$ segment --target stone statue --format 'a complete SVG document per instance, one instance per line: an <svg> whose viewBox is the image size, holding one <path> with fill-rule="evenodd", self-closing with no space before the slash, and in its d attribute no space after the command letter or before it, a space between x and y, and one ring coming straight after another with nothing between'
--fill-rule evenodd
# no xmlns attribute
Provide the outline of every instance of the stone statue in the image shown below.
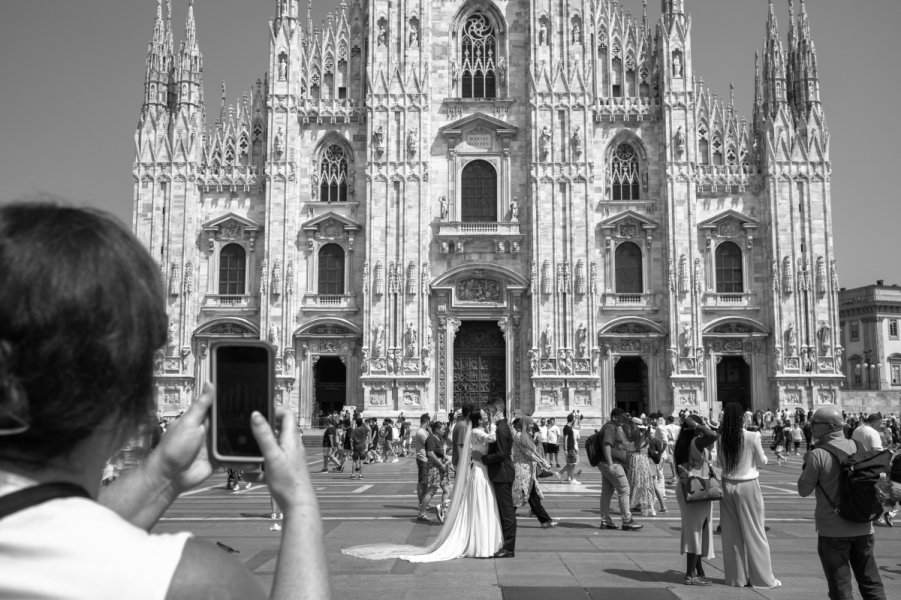
<svg viewBox="0 0 901 600"><path fill-rule="evenodd" d="M683 77L683 65L682 60L681 53L676 52L673 56L673 71L674 77L681 78Z"/></svg>
<svg viewBox="0 0 901 600"><path fill-rule="evenodd" d="M384 153L384 130L383 126L379 126L377 130L373 132L373 143L376 152L379 157Z"/></svg>
<svg viewBox="0 0 901 600"><path fill-rule="evenodd" d="M692 357L693 337L690 325L685 325L680 335L680 343L683 356L688 357Z"/></svg>
<svg viewBox="0 0 901 600"><path fill-rule="evenodd" d="M446 196L443 195L438 198L439 206L439 217L441 221L447 221L449 214L449 207L448 202Z"/></svg>
<svg viewBox="0 0 901 600"><path fill-rule="evenodd" d="M580 126L576 125L574 129L574 132L572 136L571 142L574 155L577 158L581 156L583 151L583 139L581 133Z"/></svg>
<svg viewBox="0 0 901 600"><path fill-rule="evenodd" d="M405 335L406 355L409 357L415 356L415 349L418 339L418 335L417 331L412 323L409 323L407 327Z"/></svg>
<svg viewBox="0 0 901 600"><path fill-rule="evenodd" d="M576 332L577 345L579 352L578 358L585 358L587 355L587 329L582 322Z"/></svg>
<svg viewBox="0 0 901 600"><path fill-rule="evenodd" d="M785 336L785 347L786 355L790 357L795 356L796 346L796 342L794 324L790 322L784 334Z"/></svg>
<svg viewBox="0 0 901 600"><path fill-rule="evenodd" d="M684 155L685 151L685 136L683 131L683 127L680 125L677 130L674 136L674 144L676 157L680 158Z"/></svg>
<svg viewBox="0 0 901 600"><path fill-rule="evenodd" d="M361 352L362 356L360 367L361 373L368 374L369 370L369 350L364 348Z"/></svg>
<svg viewBox="0 0 901 600"><path fill-rule="evenodd" d="M832 340L831 327L825 322L821 322L821 325L817 333L818 339L820 346L820 352L821 356L831 356L832 347Z"/></svg>
<svg viewBox="0 0 901 600"><path fill-rule="evenodd" d="M285 348L285 354L286 374L289 375L293 374L295 367L295 354L293 348Z"/></svg>
<svg viewBox="0 0 901 600"><path fill-rule="evenodd" d="M539 370L539 352L537 348L532 348L527 353L529 358L531 374L534 376L538 374Z"/></svg>
<svg viewBox="0 0 901 600"><path fill-rule="evenodd" d="M409 23L408 43L410 47L415 48L419 47L419 33L418 28L415 22L411 20Z"/></svg>
<svg viewBox="0 0 901 600"><path fill-rule="evenodd" d="M519 209L518 202L517 198L514 197L513 201L511 202L510 211L511 218L510 219L511 222L518 222Z"/></svg>
<svg viewBox="0 0 901 600"><path fill-rule="evenodd" d="M281 127L279 127L276 133L273 144L273 149L275 154L277 158L282 156L284 144L283 137L283 131Z"/></svg>
<svg viewBox="0 0 901 600"><path fill-rule="evenodd" d="M548 157L550 152L551 135L551 131L549 126L544 126L541 131L540 140L540 149L541 159L545 161Z"/></svg>
<svg viewBox="0 0 901 600"><path fill-rule="evenodd" d="M373 358L382 358L384 351L384 328L379 324L377 324L373 329Z"/></svg>
<svg viewBox="0 0 901 600"><path fill-rule="evenodd" d="M572 31L572 44L582 44L582 35L581 28L578 22L573 24Z"/></svg>
<svg viewBox="0 0 901 600"><path fill-rule="evenodd" d="M278 73L278 77L280 81L285 81L287 74L287 57L283 54L279 55Z"/></svg>
<svg viewBox="0 0 901 600"><path fill-rule="evenodd" d="M377 46L386 46L387 42L387 33L385 25L383 23L379 23L378 27L379 29L377 39Z"/></svg>
<svg viewBox="0 0 901 600"><path fill-rule="evenodd" d="M506 84L507 72L507 66L506 61L504 57L500 57L497 63L497 69L498 77L499 81L502 86Z"/></svg>
<svg viewBox="0 0 901 600"><path fill-rule="evenodd" d="M272 323L269 328L268 333L268 342L274 346L278 347L279 333L278 326L274 323Z"/></svg>
<svg viewBox="0 0 901 600"><path fill-rule="evenodd" d="M677 373L678 367L678 351L676 347L671 347L668 351L670 362L671 373Z"/></svg>
<svg viewBox="0 0 901 600"><path fill-rule="evenodd" d="M177 337L178 337L176 325L175 321L170 321L169 323L167 335L167 356L175 356L177 347Z"/></svg>
<svg viewBox="0 0 901 600"><path fill-rule="evenodd" d="M415 157L417 153L417 147L418 129L414 127L409 131L407 139L407 150L411 157Z"/></svg>
<svg viewBox="0 0 901 600"><path fill-rule="evenodd" d="M541 335L541 343L544 357L549 359L554 357L553 350L553 339L549 324L546 324L544 329Z"/></svg>
<svg viewBox="0 0 901 600"><path fill-rule="evenodd" d="M544 46L548 44L548 31L546 23L542 20L539 25L539 45Z"/></svg>
<svg viewBox="0 0 901 600"><path fill-rule="evenodd" d="M450 63L450 76L452 84L456 85L458 74L458 62L456 57L452 57Z"/></svg>

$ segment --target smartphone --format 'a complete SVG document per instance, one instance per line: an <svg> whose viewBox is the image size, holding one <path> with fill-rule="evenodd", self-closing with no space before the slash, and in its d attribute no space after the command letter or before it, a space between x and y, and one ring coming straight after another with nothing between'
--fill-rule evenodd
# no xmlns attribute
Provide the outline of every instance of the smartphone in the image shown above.
<svg viewBox="0 0 901 600"><path fill-rule="evenodd" d="M212 408L211 456L218 462L237 463L263 463L262 454L251 428L251 414L257 410L272 424L274 413L274 356L272 346L264 341L254 340L231 340L211 343L212 381L215 386L216 396Z"/></svg>

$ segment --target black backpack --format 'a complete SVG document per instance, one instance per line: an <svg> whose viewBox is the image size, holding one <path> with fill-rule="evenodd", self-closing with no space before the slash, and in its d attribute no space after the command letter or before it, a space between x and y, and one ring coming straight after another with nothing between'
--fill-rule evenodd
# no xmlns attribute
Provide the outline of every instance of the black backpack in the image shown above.
<svg viewBox="0 0 901 600"><path fill-rule="evenodd" d="M595 432L595 433L587 438L585 442L585 447L589 462L592 467L596 467L603 459L602 438L600 430Z"/></svg>
<svg viewBox="0 0 901 600"><path fill-rule="evenodd" d="M653 463L659 465L667 446L663 441L653 437L649 439L648 456Z"/></svg>
<svg viewBox="0 0 901 600"><path fill-rule="evenodd" d="M887 473L892 459L892 452L887 450L867 452L855 441L858 450L851 456L828 443L818 446L833 456L840 466L839 497L836 501L828 496L822 486L818 484L824 495L836 514L847 521L862 523L874 521L882 515L883 508L876 495L876 485L882 473Z"/></svg>

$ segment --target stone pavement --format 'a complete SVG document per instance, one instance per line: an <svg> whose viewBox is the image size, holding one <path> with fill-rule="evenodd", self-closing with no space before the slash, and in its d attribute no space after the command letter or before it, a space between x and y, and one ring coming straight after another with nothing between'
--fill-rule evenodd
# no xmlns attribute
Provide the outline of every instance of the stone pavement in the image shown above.
<svg viewBox="0 0 901 600"><path fill-rule="evenodd" d="M342 555L340 548L362 543L385 542L425 545L435 537L440 525L415 523L415 465L412 459L366 466L364 481L350 481L348 473L317 473L321 464L311 446L308 458L321 506L334 598L344 600L365 599L568 600L572 599L663 600L763 599L823 600L827 593L816 551L816 536L812 521L813 499L800 499L794 491L801 460L793 456L786 467L766 466L761 477L767 511L767 525L775 572L784 587L773 590L723 587L720 538L716 536L716 558L705 563L705 569L716 585L704 588L681 585L685 561L678 551L680 528L678 505L671 499L668 513L654 517L636 517L646 526L641 532L599 531L600 474L585 463L581 486L544 484L546 509L562 522L557 529L545 530L520 510L516 558L501 560L464 559L434 564L412 564L399 560L367 561ZM204 486L183 496L166 514L156 531L193 531L199 538L224 544L238 551L235 555L269 587L271 583L280 533L269 532L269 499L265 484L232 493L224 489L224 475L218 474ZM876 554L889 599L901 599L901 528L877 527Z"/></svg>

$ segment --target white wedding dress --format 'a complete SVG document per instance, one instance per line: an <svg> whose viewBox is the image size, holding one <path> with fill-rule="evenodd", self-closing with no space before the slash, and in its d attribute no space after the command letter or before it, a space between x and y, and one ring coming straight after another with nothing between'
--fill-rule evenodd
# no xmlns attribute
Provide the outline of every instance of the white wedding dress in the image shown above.
<svg viewBox="0 0 901 600"><path fill-rule="evenodd" d="M344 554L371 560L398 558L412 562L436 562L465 557L482 558L490 557L503 547L503 538L495 495L484 464L480 461L470 461L472 450L485 454L493 437L480 429L473 430L468 423L447 518L435 541L426 547L390 544L371 544L342 549Z"/></svg>

